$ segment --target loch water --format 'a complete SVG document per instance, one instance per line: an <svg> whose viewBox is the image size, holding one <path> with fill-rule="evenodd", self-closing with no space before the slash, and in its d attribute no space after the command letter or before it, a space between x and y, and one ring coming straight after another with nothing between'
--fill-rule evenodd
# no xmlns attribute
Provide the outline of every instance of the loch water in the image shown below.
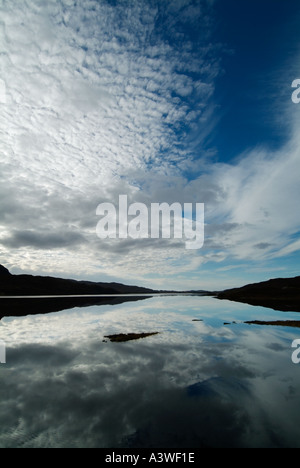
<svg viewBox="0 0 300 468"><path fill-rule="evenodd" d="M0 364L0 448L73 448L144 448L289 447L300 447L300 366L292 362L293 341L300 338L300 329L283 326L249 325L246 321L300 320L300 315L296 313L282 312L225 301L220 301L212 297L175 296L144 298L136 302L78 308L47 314L30 315L22 317L4 317L0 323L0 341L6 345L6 364ZM113 343L105 336L122 333L154 333L158 334L134 341Z"/></svg>

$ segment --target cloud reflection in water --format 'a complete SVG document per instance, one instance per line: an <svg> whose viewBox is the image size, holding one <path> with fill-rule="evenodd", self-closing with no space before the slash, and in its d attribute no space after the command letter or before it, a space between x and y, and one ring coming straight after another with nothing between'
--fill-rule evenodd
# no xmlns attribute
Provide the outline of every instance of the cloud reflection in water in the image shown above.
<svg viewBox="0 0 300 468"><path fill-rule="evenodd" d="M229 305L226 312L224 304L209 298L156 298L145 302L112 307L94 307L42 316L2 320L1 337L8 344L7 365L1 366L0 411L0 447L158 447L283 446L298 446L300 414L299 401L299 374L290 359L290 331L279 329L250 327L243 324L225 328L222 321L229 315L257 313L257 309L244 306ZM110 333L144 332L159 331L160 335L129 343L103 343L103 336ZM200 315L204 322L192 322Z"/></svg>

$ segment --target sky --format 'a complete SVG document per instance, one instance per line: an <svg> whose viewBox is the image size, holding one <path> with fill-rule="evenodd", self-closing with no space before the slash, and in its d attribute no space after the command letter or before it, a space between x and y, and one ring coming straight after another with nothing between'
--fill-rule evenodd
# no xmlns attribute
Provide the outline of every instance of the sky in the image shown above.
<svg viewBox="0 0 300 468"><path fill-rule="evenodd" d="M300 5L298 0L74 0L0 0L0 262L14 274L27 273L97 281L114 281L166 289L222 289L278 277L298 276L300 253L299 179L300 169L300 106L292 101L292 82L300 77ZM98 204L107 202L118 206L119 195L127 195L129 203L196 203L205 203L205 241L202 250L186 250L184 239L99 239L96 234Z"/></svg>

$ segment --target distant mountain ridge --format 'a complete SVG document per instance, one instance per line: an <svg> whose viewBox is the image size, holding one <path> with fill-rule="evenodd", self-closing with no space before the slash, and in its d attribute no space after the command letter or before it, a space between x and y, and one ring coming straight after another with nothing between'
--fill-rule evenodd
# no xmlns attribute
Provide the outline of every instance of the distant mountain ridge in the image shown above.
<svg viewBox="0 0 300 468"><path fill-rule="evenodd" d="M241 288L237 288L224 291L217 294L217 299L225 299L237 302L245 303L256 306L260 306L282 311L291 311L300 312L300 277L296 277L294 278L284 278L274 279L264 282L247 285Z"/></svg>
<svg viewBox="0 0 300 468"><path fill-rule="evenodd" d="M12 275L4 266L0 265L0 296L42 296L47 295L51 296L56 295L78 295L131 294L149 294L156 291L146 288L134 286L128 286L117 283L107 283L99 282L79 281L68 279L27 275Z"/></svg>
<svg viewBox="0 0 300 468"><path fill-rule="evenodd" d="M195 294L207 296L213 296L219 299L224 299L237 302L245 303L256 306L271 308L275 310L300 312L300 277L280 279L274 279L264 282L247 285L241 288L232 289L219 292L197 291L169 291L167 290L159 291L137 286L129 286L119 283L114 282L110 283L83 281L68 279L27 275L12 275L6 267L0 265L0 297L4 298L8 296L88 296L140 294L145 294L150 296L158 293Z"/></svg>

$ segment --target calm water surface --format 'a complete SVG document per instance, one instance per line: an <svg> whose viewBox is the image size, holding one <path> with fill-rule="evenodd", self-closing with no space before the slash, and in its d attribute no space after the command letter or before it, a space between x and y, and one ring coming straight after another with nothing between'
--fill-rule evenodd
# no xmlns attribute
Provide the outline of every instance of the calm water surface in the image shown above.
<svg viewBox="0 0 300 468"><path fill-rule="evenodd" d="M242 322L249 320L300 320L300 314L279 312L203 297L157 297L142 301L113 306L101 306L70 310L57 313L17 318L4 318L0 323L0 339L5 341L7 350L7 363L0 365L0 447L102 447L106 448L135 447L171 448L222 447L300 447L300 366L292 363L292 340L300 338L300 330L286 327L247 325ZM160 332L143 340L122 343L103 342L105 335L131 332Z"/></svg>

